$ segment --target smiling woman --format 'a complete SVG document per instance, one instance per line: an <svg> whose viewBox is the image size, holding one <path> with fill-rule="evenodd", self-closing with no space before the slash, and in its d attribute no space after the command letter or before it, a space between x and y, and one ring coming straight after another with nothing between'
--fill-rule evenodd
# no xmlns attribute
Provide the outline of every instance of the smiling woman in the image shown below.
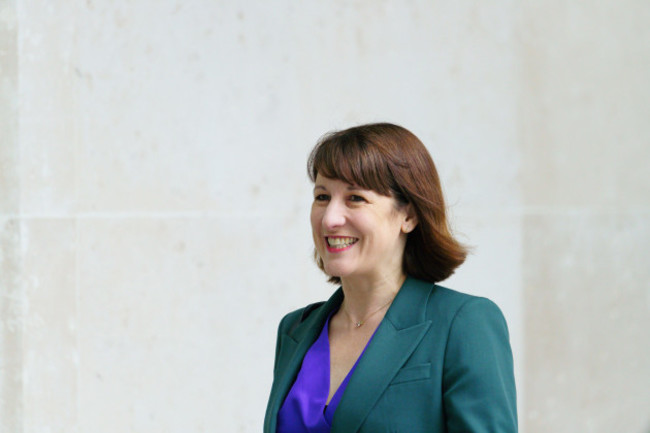
<svg viewBox="0 0 650 433"><path fill-rule="evenodd" d="M311 222L317 264L339 287L328 301L310 305L285 316L279 326L273 382L264 425L264 433L423 432L517 432L517 421L513 363L506 323L498 307L490 301L444 288L435 284L451 275L464 260L467 251L453 237L448 228L444 200L435 166L426 148L415 135L400 126L384 123L359 126L327 135L314 147L307 165L314 187Z"/></svg>
<svg viewBox="0 0 650 433"><path fill-rule="evenodd" d="M409 131L397 125L384 123L365 125L326 135L313 150L308 161L308 175L318 186L317 177L321 176L342 181L386 197L391 197L400 205L410 205L417 224L408 240L404 253L404 273L425 280L437 282L448 278L465 259L466 251L452 236L447 223L445 203L438 174L431 156L421 141ZM332 283L340 283L340 277L330 274ZM317 261L322 270L322 265L317 256Z"/></svg>
<svg viewBox="0 0 650 433"><path fill-rule="evenodd" d="M399 205L394 198L381 195L371 190L363 189L340 180L325 177L318 174L314 188L315 198L312 206L311 221L315 247L319 262L326 274L331 275L337 278L375 280L395 279L393 273L401 273L401 266L408 227L416 225L409 205Z"/></svg>

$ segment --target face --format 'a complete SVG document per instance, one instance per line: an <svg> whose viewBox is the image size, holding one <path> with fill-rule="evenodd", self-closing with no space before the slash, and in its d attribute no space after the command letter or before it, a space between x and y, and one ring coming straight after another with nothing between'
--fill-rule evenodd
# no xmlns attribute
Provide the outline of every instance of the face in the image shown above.
<svg viewBox="0 0 650 433"><path fill-rule="evenodd" d="M344 279L349 278L361 278L380 279L402 274L402 260L406 239L406 234L415 227L414 217L409 216L409 206L398 207L395 199L381 195L371 190L365 190L340 180L328 178L318 175L315 182L311 218L312 231L316 249L323 262L326 274Z"/></svg>

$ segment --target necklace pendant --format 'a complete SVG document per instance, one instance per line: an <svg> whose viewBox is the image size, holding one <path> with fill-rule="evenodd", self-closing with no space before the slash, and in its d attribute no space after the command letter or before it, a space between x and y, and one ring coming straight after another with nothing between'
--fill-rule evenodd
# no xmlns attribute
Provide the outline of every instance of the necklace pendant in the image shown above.
<svg viewBox="0 0 650 433"><path fill-rule="evenodd" d="M355 323L357 329L358 328L362 326L364 324L362 323L364 322L360 321Z"/></svg>

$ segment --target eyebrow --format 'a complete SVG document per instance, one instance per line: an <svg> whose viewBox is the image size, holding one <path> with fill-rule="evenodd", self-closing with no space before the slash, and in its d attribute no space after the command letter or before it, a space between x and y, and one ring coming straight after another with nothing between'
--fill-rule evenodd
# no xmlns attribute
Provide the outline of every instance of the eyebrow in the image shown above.
<svg viewBox="0 0 650 433"><path fill-rule="evenodd" d="M348 191L360 191L365 189L363 188L352 185L349 185L347 188ZM326 188L322 185L315 185L314 190L326 190Z"/></svg>

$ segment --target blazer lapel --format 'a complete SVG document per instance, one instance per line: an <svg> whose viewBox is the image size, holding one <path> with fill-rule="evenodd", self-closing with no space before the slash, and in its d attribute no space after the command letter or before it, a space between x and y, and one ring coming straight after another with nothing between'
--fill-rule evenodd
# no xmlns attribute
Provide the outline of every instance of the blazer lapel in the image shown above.
<svg viewBox="0 0 650 433"><path fill-rule="evenodd" d="M350 380L333 418L331 433L357 432L369 413L397 373L417 347L431 324L431 321L425 321L425 310L432 283L407 278L359 362Z"/></svg>
<svg viewBox="0 0 650 433"><path fill-rule="evenodd" d="M339 288L326 303L319 307L295 327L280 335L281 342L278 357L278 366L271 392L270 403L267 410L269 426L265 426L265 431L274 433L276 429L277 415L298 373L305 355L319 335L326 320L331 311L339 307L343 298L343 291Z"/></svg>

